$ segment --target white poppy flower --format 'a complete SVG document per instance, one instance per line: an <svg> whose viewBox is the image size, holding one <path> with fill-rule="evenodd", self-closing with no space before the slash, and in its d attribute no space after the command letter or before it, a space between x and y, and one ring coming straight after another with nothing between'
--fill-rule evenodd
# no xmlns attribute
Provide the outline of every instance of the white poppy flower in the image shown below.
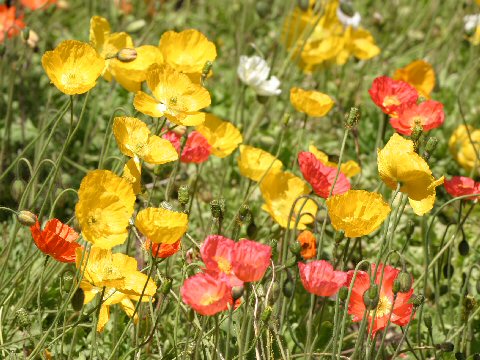
<svg viewBox="0 0 480 360"><path fill-rule="evenodd" d="M279 87L281 83L277 77L272 76L269 80L270 68L265 60L258 56L253 56L249 57L245 56L241 56L238 68L237 69L237 73L241 81L245 84L253 88L256 93L261 96L271 96L280 94L281 90Z"/></svg>
<svg viewBox="0 0 480 360"><path fill-rule="evenodd" d="M464 16L463 20L464 22L464 28L465 32L470 33L474 31L480 24L480 14L475 14L473 15L468 15Z"/></svg>
<svg viewBox="0 0 480 360"><path fill-rule="evenodd" d="M361 15L357 12L353 12L355 13L351 16L348 15L342 11L341 6L338 6L336 13L337 15L338 20L346 27L350 26L354 28L355 29L359 27L361 20Z"/></svg>

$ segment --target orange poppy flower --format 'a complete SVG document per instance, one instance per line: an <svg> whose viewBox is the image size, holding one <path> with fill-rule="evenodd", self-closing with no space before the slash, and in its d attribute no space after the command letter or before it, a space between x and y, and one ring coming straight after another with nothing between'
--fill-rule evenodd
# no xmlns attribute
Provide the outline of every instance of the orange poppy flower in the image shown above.
<svg viewBox="0 0 480 360"><path fill-rule="evenodd" d="M0 43L3 43L6 37L11 38L19 34L21 30L25 27L25 23L23 21L23 16L16 18L16 10L15 6L8 7L5 5L0 5Z"/></svg>
<svg viewBox="0 0 480 360"><path fill-rule="evenodd" d="M181 239L176 242L171 244L157 243L152 243L148 238L145 243L145 250L150 250L153 257L158 258L167 258L173 255L179 251L181 244Z"/></svg>
<svg viewBox="0 0 480 360"><path fill-rule="evenodd" d="M25 7L31 10L44 9L48 8L51 5L57 3L57 0L21 0L21 4Z"/></svg>
<svg viewBox="0 0 480 360"><path fill-rule="evenodd" d="M38 220L37 219L36 224L30 227L33 239L37 247L44 253L54 258L55 260L66 263L75 262L76 256L76 249L82 246L76 242L80 235L73 229L57 219L52 219L48 221L43 230L41 230Z"/></svg>
<svg viewBox="0 0 480 360"><path fill-rule="evenodd" d="M298 235L297 240L300 244L301 246L301 250L300 254L305 260L315 258L317 250L316 245L316 240L314 235L311 231L307 230L304 230Z"/></svg>

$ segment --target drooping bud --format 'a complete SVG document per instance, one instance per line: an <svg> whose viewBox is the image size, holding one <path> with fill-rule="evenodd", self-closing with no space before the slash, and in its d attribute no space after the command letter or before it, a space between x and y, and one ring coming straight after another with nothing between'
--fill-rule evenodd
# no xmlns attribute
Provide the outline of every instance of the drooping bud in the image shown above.
<svg viewBox="0 0 480 360"><path fill-rule="evenodd" d="M414 295L410 300L410 302L415 306L413 307L418 307L422 305L424 303L425 299L425 297L423 295L419 294L418 295Z"/></svg>
<svg viewBox="0 0 480 360"><path fill-rule="evenodd" d="M435 137L430 137L428 140L426 145L425 146L423 157L427 162L435 150L438 143L438 139Z"/></svg>
<svg viewBox="0 0 480 360"><path fill-rule="evenodd" d="M75 291L75 292L71 299L71 303L73 310L77 312L81 311L82 308L84 304L85 296L83 289L79 288Z"/></svg>
<svg viewBox="0 0 480 360"><path fill-rule="evenodd" d="M454 349L454 344L450 342L443 342L445 343L437 344L435 347L443 352L452 352Z"/></svg>
<svg viewBox="0 0 480 360"><path fill-rule="evenodd" d="M458 248L460 255L465 256L467 256L469 252L470 248L469 244L464 238L459 244Z"/></svg>
<svg viewBox="0 0 480 360"><path fill-rule="evenodd" d="M339 289L338 295L340 299L340 300L344 301L346 300L348 296L349 288L345 286L344 286Z"/></svg>
<svg viewBox="0 0 480 360"><path fill-rule="evenodd" d="M432 316L431 318L430 314L425 314L424 317L424 323L428 330L430 331L432 328Z"/></svg>
<svg viewBox="0 0 480 360"><path fill-rule="evenodd" d="M449 264L445 264L443 268L443 274L446 279L447 277L447 279L452 277L454 272L454 268L453 265Z"/></svg>
<svg viewBox="0 0 480 360"><path fill-rule="evenodd" d="M161 288L160 286L160 291L163 295L167 295L169 294L172 287L172 279L167 277L162 283Z"/></svg>
<svg viewBox="0 0 480 360"><path fill-rule="evenodd" d="M407 222L405 229L405 232L407 239L410 239L414 232L415 228L415 223L414 221L409 219Z"/></svg>
<svg viewBox="0 0 480 360"><path fill-rule="evenodd" d="M17 322L20 329L25 330L23 329L27 329L31 326L31 322L27 310L23 308L19 308L15 313L15 318Z"/></svg>
<svg viewBox="0 0 480 360"><path fill-rule="evenodd" d="M183 206L186 206L189 202L190 198L189 189L188 185L181 185L178 190L178 199L179 203Z"/></svg>
<svg viewBox="0 0 480 360"><path fill-rule="evenodd" d="M299 255L302 249L302 247L300 243L297 241L295 241L290 244L290 251L295 255Z"/></svg>
<svg viewBox="0 0 480 360"><path fill-rule="evenodd" d="M18 202L21 198L25 191L26 187L26 185L24 181L20 179L16 179L12 184L11 190L11 194L14 200Z"/></svg>
<svg viewBox="0 0 480 360"><path fill-rule="evenodd" d="M378 304L379 300L378 286L375 284L371 284L369 288L364 292L363 296L363 300L366 307L366 308L371 310L376 308Z"/></svg>
<svg viewBox="0 0 480 360"><path fill-rule="evenodd" d="M397 280L399 281L399 285L400 285L399 291L402 293L406 293L410 291L412 284L412 278L409 273L403 271L399 273L396 279Z"/></svg>
<svg viewBox="0 0 480 360"><path fill-rule="evenodd" d="M273 310L272 307L268 306L267 306L262 313L261 318L261 319L265 324L269 320Z"/></svg>
<svg viewBox="0 0 480 360"><path fill-rule="evenodd" d="M134 61L137 57L138 54L137 53L136 49L132 48L123 48L116 54L116 58L120 61L126 63Z"/></svg>
<svg viewBox="0 0 480 360"><path fill-rule="evenodd" d="M287 278L284 283L283 286L283 295L289 298L292 296L293 296L294 290L293 284L291 280Z"/></svg>
<svg viewBox="0 0 480 360"><path fill-rule="evenodd" d="M346 128L350 129L357 126L358 123L360 119L360 112L358 108L356 107L352 107L350 110L350 111L346 116L345 124ZM353 12L352 17L354 13L355 12Z"/></svg>
<svg viewBox="0 0 480 360"><path fill-rule="evenodd" d="M232 289L232 297L234 301L238 300L239 299L243 296L244 292L244 286L234 286Z"/></svg>
<svg viewBox="0 0 480 360"><path fill-rule="evenodd" d="M22 225L30 227L34 225L35 225L37 218L34 214L29 211L23 210L19 212L17 216L17 219Z"/></svg>

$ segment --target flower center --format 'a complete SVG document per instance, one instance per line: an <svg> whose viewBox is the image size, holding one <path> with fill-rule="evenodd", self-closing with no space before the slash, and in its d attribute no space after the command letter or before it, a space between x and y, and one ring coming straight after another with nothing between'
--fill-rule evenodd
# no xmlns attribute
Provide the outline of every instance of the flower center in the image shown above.
<svg viewBox="0 0 480 360"><path fill-rule="evenodd" d="M220 271L226 274L230 274L231 273L231 269L232 267L230 262L226 259L222 257L215 257L214 259L217 261L218 267Z"/></svg>
<svg viewBox="0 0 480 360"><path fill-rule="evenodd" d="M390 95L385 97L383 102L383 106L386 107L394 105L400 105L401 103L397 97L398 96L392 95Z"/></svg>
<svg viewBox="0 0 480 360"><path fill-rule="evenodd" d="M217 294L206 294L208 295L204 295L200 302L201 305L203 306L207 306L212 304L218 301L218 300L222 297Z"/></svg>
<svg viewBox="0 0 480 360"><path fill-rule="evenodd" d="M376 315L377 319L389 314L391 309L392 303L389 298L385 295L384 295L379 298L379 301L377 307ZM373 316L373 312L372 310L372 314Z"/></svg>
<svg viewBox="0 0 480 360"><path fill-rule="evenodd" d="M66 87L74 87L78 86L78 84L83 82L83 78L76 72L72 71L69 71L61 75L61 83Z"/></svg>

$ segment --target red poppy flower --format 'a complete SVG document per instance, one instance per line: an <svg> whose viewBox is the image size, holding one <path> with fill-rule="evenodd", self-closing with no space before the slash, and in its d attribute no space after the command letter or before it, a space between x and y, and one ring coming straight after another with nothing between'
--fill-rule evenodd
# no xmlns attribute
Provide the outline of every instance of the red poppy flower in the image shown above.
<svg viewBox="0 0 480 360"><path fill-rule="evenodd" d="M301 250L300 254L305 260L310 259L316 257L317 248L316 247L316 240L314 235L311 231L307 230L303 230L299 235L297 239L301 246Z"/></svg>
<svg viewBox="0 0 480 360"><path fill-rule="evenodd" d="M304 287L307 291L318 296L332 296L337 293L342 286L344 286L347 280L347 273L340 271L335 271L330 263L324 260L316 260L306 264L299 262L298 264L301 280Z"/></svg>
<svg viewBox="0 0 480 360"><path fill-rule="evenodd" d="M246 239L243 239L236 243L235 244L232 262L232 268L236 276L241 280L245 282L254 282L262 279L269 265L272 253L272 249L270 246Z"/></svg>
<svg viewBox="0 0 480 360"><path fill-rule="evenodd" d="M181 161L185 163L201 163L207 160L211 152L211 147L206 138L202 134L197 131L194 131L189 134L182 153L181 157ZM168 132L162 137L170 141L179 154L181 147L181 135L173 132Z"/></svg>
<svg viewBox="0 0 480 360"><path fill-rule="evenodd" d="M44 9L53 4L57 3L57 0L21 0L21 4L25 7L31 10L36 10L41 8Z"/></svg>
<svg viewBox="0 0 480 360"><path fill-rule="evenodd" d="M55 260L66 263L75 262L76 256L76 249L81 246L76 242L79 237L78 233L70 227L57 219L51 219L46 224L43 230L41 230L38 220L35 225L31 226L30 229L36 246L44 253L54 258Z"/></svg>
<svg viewBox="0 0 480 360"><path fill-rule="evenodd" d="M214 315L217 313L228 309L228 305L233 303L230 286L220 278L211 274L203 273L199 273L187 279L186 279L180 291L183 302L192 307L197 312L202 315Z"/></svg>
<svg viewBox="0 0 480 360"><path fill-rule="evenodd" d="M19 34L21 30L25 27L25 23L23 21L23 16L16 17L16 10L15 6L8 7L5 5L0 5L0 43L4 42L6 35L9 39Z"/></svg>
<svg viewBox="0 0 480 360"><path fill-rule="evenodd" d="M415 104L418 99L418 92L414 87L404 81L394 80L386 76L383 76L375 78L369 91L372 100L383 112L392 116L396 116L399 107L404 104Z"/></svg>
<svg viewBox="0 0 480 360"><path fill-rule="evenodd" d="M179 251L181 245L181 241L179 240L176 242L171 244L155 243L152 244L150 240L148 238L145 243L145 248L147 251L150 250L152 254L155 258L167 258L173 255Z"/></svg>
<svg viewBox="0 0 480 360"><path fill-rule="evenodd" d="M235 243L233 240L219 235L211 235L206 238L200 249L202 259L206 266L208 272L218 272L224 274L227 281L231 286L240 286L244 283L234 275L232 268L232 262Z"/></svg>
<svg viewBox="0 0 480 360"><path fill-rule="evenodd" d="M406 293L398 293L394 303L394 298L392 289L394 281L400 272L399 270L387 265L380 264L376 270L375 282L379 288L379 300L377 305L375 318L373 323L372 336L378 331L386 327L393 304L393 311L391 317L391 322L400 326L405 326L408 322L414 307L409 301L413 293L413 287ZM353 322L361 321L366 308L364 303L363 296L364 292L370 288L370 279L368 273L358 270L348 307L348 313L353 315ZM347 284L350 284L353 278L354 270L347 272ZM372 322L372 318L374 309L368 313L368 321L369 327ZM375 264L372 264L372 271L375 271ZM379 283L383 272L382 284Z"/></svg>
<svg viewBox="0 0 480 360"><path fill-rule="evenodd" d="M468 177L459 176L455 176L448 180L444 180L444 186L447 192L453 197L455 197L472 194L476 194L480 193L480 183L476 182L472 179ZM478 196L473 196L468 198L470 200L474 200L478 198Z"/></svg>
<svg viewBox="0 0 480 360"><path fill-rule="evenodd" d="M317 159L313 153L307 152L300 152L298 156L298 160L302 174L306 181L309 182L312 187L314 192L319 196L323 198L328 198L331 189L335 179L337 171L337 169L325 165ZM350 182L344 174L340 172L337 179L332 195L342 194L350 190Z"/></svg>
<svg viewBox="0 0 480 360"><path fill-rule="evenodd" d="M432 100L428 100L419 104L404 104L397 109L398 116L390 119L390 124L398 133L410 136L416 123L422 125L424 131L428 131L432 129L440 126L443 124L445 116L442 103Z"/></svg>

